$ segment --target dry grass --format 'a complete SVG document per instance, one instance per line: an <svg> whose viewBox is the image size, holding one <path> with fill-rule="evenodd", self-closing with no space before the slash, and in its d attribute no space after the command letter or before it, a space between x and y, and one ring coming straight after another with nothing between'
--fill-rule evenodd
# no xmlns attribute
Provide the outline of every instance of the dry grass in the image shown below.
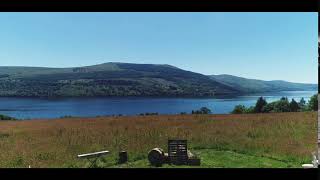
<svg viewBox="0 0 320 180"><path fill-rule="evenodd" d="M93 151L108 150L113 152L112 157L120 150L128 150L130 161L145 159L149 150L155 147L165 148L169 138L177 138L188 139L189 145L193 150L202 149L229 150L236 152L244 153L287 161L309 162L311 153L316 149L317 133L317 112L302 112L300 113L279 113L235 115L170 115L148 116L118 117L84 118L76 118L49 120L7 121L0 122L0 167L43 167L85 167L87 162L76 159L76 155Z"/></svg>

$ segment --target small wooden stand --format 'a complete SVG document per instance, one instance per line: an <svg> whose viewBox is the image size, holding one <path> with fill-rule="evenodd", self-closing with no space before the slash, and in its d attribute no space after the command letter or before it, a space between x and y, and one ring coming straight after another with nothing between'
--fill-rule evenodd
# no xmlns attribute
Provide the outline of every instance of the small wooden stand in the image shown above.
<svg viewBox="0 0 320 180"><path fill-rule="evenodd" d="M119 152L119 156L118 163L121 164L126 163L128 160L128 155L126 151L121 151Z"/></svg>

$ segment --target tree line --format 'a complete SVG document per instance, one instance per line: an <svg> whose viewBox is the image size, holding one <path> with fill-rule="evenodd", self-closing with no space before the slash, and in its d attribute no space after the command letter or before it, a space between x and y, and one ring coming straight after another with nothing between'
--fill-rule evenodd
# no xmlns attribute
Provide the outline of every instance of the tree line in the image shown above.
<svg viewBox="0 0 320 180"><path fill-rule="evenodd" d="M307 103L304 99L305 98L301 98L299 102L298 102L293 99L291 99L290 103L287 97L282 97L280 100L269 103L263 97L259 97L255 105L255 106L246 107L243 105L236 105L231 113L234 114L255 113L260 113L281 112L294 112L313 111L317 111L318 109L318 103L317 94L314 94Z"/></svg>
<svg viewBox="0 0 320 180"><path fill-rule="evenodd" d="M3 115L0 114L0 120L17 120L14 118L9 116Z"/></svg>

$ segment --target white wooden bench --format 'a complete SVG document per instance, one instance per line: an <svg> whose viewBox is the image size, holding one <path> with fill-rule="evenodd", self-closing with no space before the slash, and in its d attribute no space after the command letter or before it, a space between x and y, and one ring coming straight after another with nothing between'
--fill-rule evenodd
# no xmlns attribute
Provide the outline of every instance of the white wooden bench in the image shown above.
<svg viewBox="0 0 320 180"><path fill-rule="evenodd" d="M94 167L94 164L95 166L97 159L98 161L98 158L109 153L109 151L101 151L97 152L89 153L77 155L78 158L84 158L88 159L91 163L90 167Z"/></svg>

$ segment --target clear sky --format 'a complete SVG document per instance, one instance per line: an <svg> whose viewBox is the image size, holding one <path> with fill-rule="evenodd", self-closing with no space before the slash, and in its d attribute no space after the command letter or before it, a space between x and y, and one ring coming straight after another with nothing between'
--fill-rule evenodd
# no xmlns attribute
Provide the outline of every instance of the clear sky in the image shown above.
<svg viewBox="0 0 320 180"><path fill-rule="evenodd" d="M314 13L0 13L0 66L34 66L57 67L70 67L90 65L108 62L146 63L159 64L170 64L186 70L207 74L228 74L251 78L266 80L284 80L296 82L318 83L318 65L317 61L318 55L318 14Z"/></svg>

